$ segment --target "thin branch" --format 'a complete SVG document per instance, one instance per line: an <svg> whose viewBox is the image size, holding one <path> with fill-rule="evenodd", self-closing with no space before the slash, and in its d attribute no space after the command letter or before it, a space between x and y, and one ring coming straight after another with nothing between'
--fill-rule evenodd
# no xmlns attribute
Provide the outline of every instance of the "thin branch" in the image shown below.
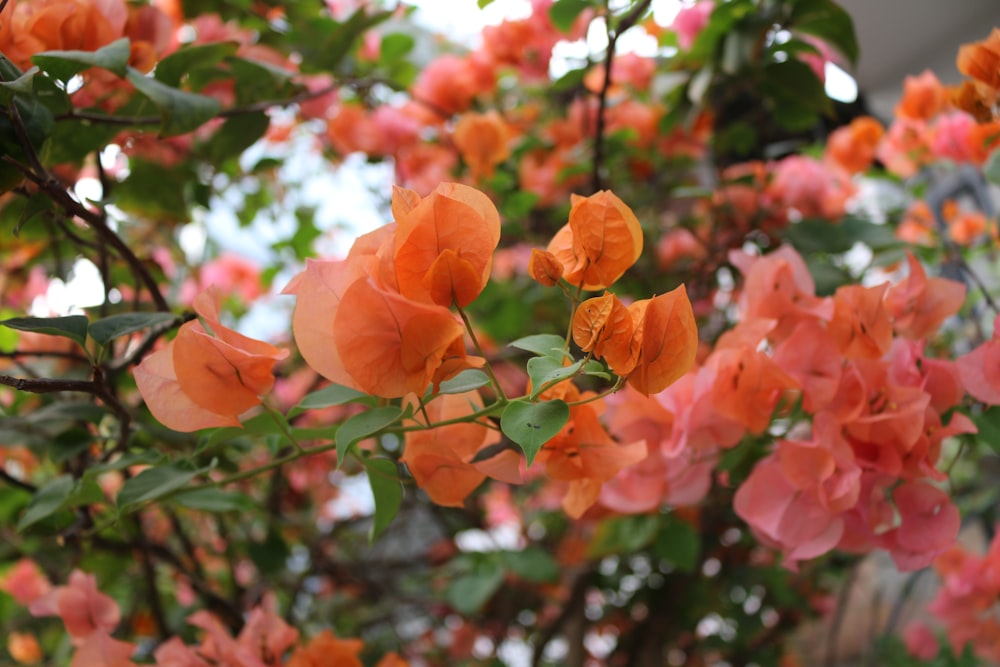
<svg viewBox="0 0 1000 667"><path fill-rule="evenodd" d="M635 25L638 20L647 10L651 4L651 0L641 0L631 11L620 19L615 27L611 26L610 16L606 18L606 23L608 43L604 66L604 80L598 96L598 106L594 142L594 153L591 180L591 192L597 192L603 189L602 169L604 160L607 98L612 85L612 71L615 51L618 38L626 31Z"/></svg>

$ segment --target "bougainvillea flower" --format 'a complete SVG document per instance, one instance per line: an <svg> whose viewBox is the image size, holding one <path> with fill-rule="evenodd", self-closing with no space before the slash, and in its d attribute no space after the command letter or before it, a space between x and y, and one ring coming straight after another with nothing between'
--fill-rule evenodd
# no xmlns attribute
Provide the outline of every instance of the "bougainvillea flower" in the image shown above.
<svg viewBox="0 0 1000 667"><path fill-rule="evenodd" d="M29 607L30 613L35 616L59 616L64 622L67 632L78 646L92 634L99 632L109 633L116 628L120 620L120 613L117 603L110 597L97 590L96 577L75 569L70 575L67 585L55 587L43 596L35 600Z"/></svg>
<svg viewBox="0 0 1000 667"><path fill-rule="evenodd" d="M956 362L962 381L968 393L978 400L989 405L1000 405L1000 315L994 321L994 332L992 338L977 347L970 353L960 356Z"/></svg>
<svg viewBox="0 0 1000 667"><path fill-rule="evenodd" d="M138 667L130 658L137 648L134 644L114 639L107 632L101 631L90 635L78 646L69 667L91 667L95 665L101 665L101 667Z"/></svg>
<svg viewBox="0 0 1000 667"><path fill-rule="evenodd" d="M745 275L745 283L740 299L743 319L747 320L756 318L773 319L778 321L774 331L769 334L770 339L778 342L788 335L801 320L829 320L833 314L833 305L830 299L815 297L815 283L802 257L790 245L783 245L764 256L754 256L738 250L729 252L729 260Z"/></svg>
<svg viewBox="0 0 1000 667"><path fill-rule="evenodd" d="M13 597L19 604L27 606L46 594L51 590L51 584L35 562L26 558L21 558L0 579L0 589Z"/></svg>
<svg viewBox="0 0 1000 667"><path fill-rule="evenodd" d="M298 641L299 633L276 614L273 596L266 596L262 604L251 611L238 637L234 639L217 617L206 611L198 611L188 617L188 623L205 631L205 637L198 651L199 655L209 660L209 664L226 665L255 665L268 666L275 663L274 656L282 656Z"/></svg>
<svg viewBox="0 0 1000 667"><path fill-rule="evenodd" d="M882 537L900 571L913 571L931 564L935 557L952 545L957 537L961 521L959 512L946 492L923 481L907 481L895 488L892 496L900 516L900 525Z"/></svg>
<svg viewBox="0 0 1000 667"><path fill-rule="evenodd" d="M614 294L607 292L602 296L592 298L580 303L575 312L572 325L572 333L574 340L584 352L593 352L595 357L605 360L614 372L620 376L627 377L633 370L638 360L639 348L635 343L633 318L628 308L621 303Z"/></svg>
<svg viewBox="0 0 1000 667"><path fill-rule="evenodd" d="M943 278L928 278L921 264L911 253L907 252L910 273L906 280L890 288L885 297L885 305L892 319L893 327L899 335L912 340L925 338L935 332L944 320L958 312L965 298L966 289L964 284Z"/></svg>
<svg viewBox="0 0 1000 667"><path fill-rule="evenodd" d="M903 94L895 109L895 115L902 118L924 121L928 121L945 109L948 99L947 91L933 72L926 70L919 75L915 76L908 76L904 79Z"/></svg>
<svg viewBox="0 0 1000 667"><path fill-rule="evenodd" d="M480 294L490 276L493 254L500 239L500 221L498 212L487 196L474 189L460 184L442 183L430 195L411 208L412 200L395 208L406 212L396 219L397 227L393 259L400 293L406 298L447 307L454 303L461 307L467 306Z"/></svg>
<svg viewBox="0 0 1000 667"><path fill-rule="evenodd" d="M327 665L335 665L339 667L364 667L359 655L364 646L363 640L357 639L338 639L327 629L312 638L306 645L296 649L287 663L287 667L323 667Z"/></svg>
<svg viewBox="0 0 1000 667"><path fill-rule="evenodd" d="M842 518L823 507L813 493L804 493L789 480L777 458L773 455L759 462L737 491L734 498L734 510L764 542L779 547L785 555L785 565L794 569L796 561L816 557L829 551L837 545L844 530L844 522Z"/></svg>
<svg viewBox="0 0 1000 667"><path fill-rule="evenodd" d="M836 341L839 352L849 359L865 358L876 359L881 357L889 350L892 340L892 324L883 298L888 287L887 283L871 287L866 287L859 285L848 285L838 288L834 296L834 316L827 329L831 336Z"/></svg>
<svg viewBox="0 0 1000 667"><path fill-rule="evenodd" d="M463 335L464 328L445 307L412 301L398 294L378 288L371 279L356 280L343 294L333 322L333 341L337 348L344 369L363 392L391 399L411 393L423 394L448 352Z"/></svg>
<svg viewBox="0 0 1000 667"><path fill-rule="evenodd" d="M548 251L532 248L531 254L528 266L528 272L531 277L543 286L551 287L558 283L563 274L564 270L563 266L555 256Z"/></svg>
<svg viewBox="0 0 1000 667"><path fill-rule="evenodd" d="M601 191L589 197L573 196L568 223L559 230L546 249L558 258L564 268L564 278L570 283L588 290L602 290L614 283L637 261L642 252L643 238L640 223L630 208L610 191Z"/></svg>
<svg viewBox="0 0 1000 667"><path fill-rule="evenodd" d="M827 406L833 398L839 386L842 369L842 359L829 352L836 347L834 341L826 331L817 321L805 320L799 323L788 337L776 347L773 357L774 362L786 373L798 382L802 390L802 407L806 412L813 414Z"/></svg>
<svg viewBox="0 0 1000 667"><path fill-rule="evenodd" d="M716 353L709 362L717 372L712 390L714 407L717 413L741 424L754 433L761 433L769 426L775 409L782 400L790 397L794 391L799 389L798 383L786 373L768 355L749 347L724 349Z"/></svg>
<svg viewBox="0 0 1000 667"><path fill-rule="evenodd" d="M476 179L492 177L495 167L509 157L510 153L509 145L510 133L505 122L496 110L484 114L472 113L463 114L456 124L453 133L453 141L463 159L469 167L472 178Z"/></svg>
<svg viewBox="0 0 1000 667"><path fill-rule="evenodd" d="M884 128L878 120L868 116L863 116L855 119L848 125L837 129L828 137L826 148L826 157L835 162L848 172L852 174L863 172L871 166L875 158L875 152L878 144L884 134Z"/></svg>
<svg viewBox="0 0 1000 667"><path fill-rule="evenodd" d="M638 344L638 357L635 365L628 377L628 382L641 393L648 395L661 392L691 369L696 358L698 346L698 333L693 311L684 284L671 291L648 300L638 301L630 305L628 309L633 318L634 332L633 349ZM610 342L605 349L605 354L611 355Z"/></svg>
<svg viewBox="0 0 1000 667"><path fill-rule="evenodd" d="M622 469L646 458L647 450L645 441L634 442L626 445L618 445L604 429L592 404L585 404L571 407L570 420L557 435L544 445L538 456L538 461L545 462L547 474L553 479L570 483L562 502L563 509L573 518L578 518L597 501L603 484L611 479Z"/></svg>
<svg viewBox="0 0 1000 667"><path fill-rule="evenodd" d="M957 68L963 74L983 83L994 90L1000 89L1000 28L994 28L986 39L979 42L964 45L960 48L957 60Z"/></svg>
<svg viewBox="0 0 1000 667"><path fill-rule="evenodd" d="M422 430L407 432L403 460L420 488L424 490L436 504L447 506L462 506L466 497L489 476L513 483L521 483L519 468L520 455L512 449L505 449L481 461L474 461L477 454L484 448L499 441L497 433L480 422L463 422ZM482 400L476 390L460 394L447 394L438 397L426 404L420 414L426 414L431 423L463 418L482 408Z"/></svg>
<svg viewBox="0 0 1000 667"><path fill-rule="evenodd" d="M260 403L260 397L271 389L274 380L272 371L274 363L287 356L287 352L264 342L244 336L220 324L218 311L220 295L216 289L210 288L195 299L194 307L207 326L198 321L191 321L182 326L175 340L159 351L148 356L134 371L136 385L154 417L166 426L179 431L190 431L217 426L238 426L240 414Z"/></svg>

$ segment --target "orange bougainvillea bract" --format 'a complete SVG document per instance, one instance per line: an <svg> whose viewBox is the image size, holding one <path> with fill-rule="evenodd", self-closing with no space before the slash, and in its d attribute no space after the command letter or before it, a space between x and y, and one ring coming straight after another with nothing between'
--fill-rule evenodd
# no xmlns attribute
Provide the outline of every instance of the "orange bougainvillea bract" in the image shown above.
<svg viewBox="0 0 1000 667"><path fill-rule="evenodd" d="M204 322L192 321L183 325L174 341L146 358L134 371L137 388L155 418L168 427L184 432L219 426L240 426L239 415L260 403L260 397L270 391L274 381L272 370L274 363L286 357L288 353L267 343L244 336L222 325L219 319L220 293L213 286L195 298L194 308Z"/></svg>
<svg viewBox="0 0 1000 667"><path fill-rule="evenodd" d="M643 237L640 223L630 208L610 191L601 191L589 197L573 196L568 223L557 232L547 248L564 266L564 278L570 283L588 290L602 290L615 282L639 259L643 246Z"/></svg>

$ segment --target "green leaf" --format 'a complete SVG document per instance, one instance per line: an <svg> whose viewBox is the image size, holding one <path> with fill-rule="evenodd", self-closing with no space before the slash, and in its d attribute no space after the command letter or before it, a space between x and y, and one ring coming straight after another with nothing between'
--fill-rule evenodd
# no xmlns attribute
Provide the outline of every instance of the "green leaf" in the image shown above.
<svg viewBox="0 0 1000 667"><path fill-rule="evenodd" d="M527 370L533 388L530 398L534 399L553 384L572 377L578 373L583 366L584 360L580 360L568 366L563 366L563 360L550 357L535 357L527 361Z"/></svg>
<svg viewBox="0 0 1000 667"><path fill-rule="evenodd" d="M491 4L494 0L477 0L477 3L480 9L482 9L486 7Z"/></svg>
<svg viewBox="0 0 1000 667"><path fill-rule="evenodd" d="M251 512L256 508L255 503L244 494L237 492L232 492L213 487L201 487L183 491L174 496L173 500L185 507L192 509L218 513L228 511Z"/></svg>
<svg viewBox="0 0 1000 667"><path fill-rule="evenodd" d="M1000 185L1000 151L993 151L989 156L983 168L983 175L988 181L996 185Z"/></svg>
<svg viewBox="0 0 1000 667"><path fill-rule="evenodd" d="M244 105L285 96L292 92L291 79L292 75L289 71L269 63L249 59L232 57L227 62L235 78L234 85L237 98L237 104Z"/></svg>
<svg viewBox="0 0 1000 667"><path fill-rule="evenodd" d="M129 334L157 325L177 320L176 316L170 313L156 312L141 312L112 315L95 321L89 325L89 335L102 347L115 338Z"/></svg>
<svg viewBox="0 0 1000 667"><path fill-rule="evenodd" d="M467 392L489 384L490 380L486 373L477 369L466 369L454 377L441 383L439 389L439 394L455 394Z"/></svg>
<svg viewBox="0 0 1000 667"><path fill-rule="evenodd" d="M351 388L335 384L307 394L296 407L303 409L320 409L355 402L367 403L373 401L373 397Z"/></svg>
<svg viewBox="0 0 1000 667"><path fill-rule="evenodd" d="M586 0L556 0L549 8L549 17L552 22L561 32L565 33L569 31L578 17L591 3Z"/></svg>
<svg viewBox="0 0 1000 667"><path fill-rule="evenodd" d="M389 62L400 59L407 55L413 48L415 44L415 40L413 36L403 33L392 33L383 36L381 40L379 53L380 61L385 62Z"/></svg>
<svg viewBox="0 0 1000 667"><path fill-rule="evenodd" d="M247 551L250 558L263 574L274 574L284 569L290 554L289 547L276 529L270 529L263 542L250 542L247 546Z"/></svg>
<svg viewBox="0 0 1000 667"><path fill-rule="evenodd" d="M680 572L694 572L698 565L698 560L700 549L700 538L697 531L688 523L671 516L665 525L661 527L656 537L652 552L660 558L672 562Z"/></svg>
<svg viewBox="0 0 1000 667"><path fill-rule="evenodd" d="M190 219L188 190L196 177L189 164L182 164L172 167L147 160L137 158L130 161L129 176L114 188L111 199L113 203L127 213L164 222L180 222Z"/></svg>
<svg viewBox="0 0 1000 667"><path fill-rule="evenodd" d="M456 578L446 590L446 598L449 604L458 612L465 615L471 615L478 611L496 592L500 587L504 579L504 569L497 567L476 568L472 573Z"/></svg>
<svg viewBox="0 0 1000 667"><path fill-rule="evenodd" d="M1000 454L1000 406L993 406L977 414L970 416L978 429L976 437L979 442L985 442L995 453Z"/></svg>
<svg viewBox="0 0 1000 667"><path fill-rule="evenodd" d="M236 157L259 140L266 132L270 124L269 116L263 112L241 114L227 119L204 146L204 152L212 162L218 164L230 158Z"/></svg>
<svg viewBox="0 0 1000 667"><path fill-rule="evenodd" d="M508 568L521 578L527 581L539 583L555 582L559 579L560 567L554 557L540 547L533 546L520 551L505 552L505 559Z"/></svg>
<svg viewBox="0 0 1000 667"><path fill-rule="evenodd" d="M125 454L111 462L95 464L87 468L85 475L87 477L95 477L101 474L112 471L121 470L136 465L149 465L158 463L163 460L163 455L155 451L149 450L141 452L131 452Z"/></svg>
<svg viewBox="0 0 1000 667"><path fill-rule="evenodd" d="M398 420L404 412L397 406L387 406L375 408L353 416L341 424L336 433L335 439L338 458L337 463L338 469L343 462L350 447L359 441L375 434Z"/></svg>
<svg viewBox="0 0 1000 667"><path fill-rule="evenodd" d="M389 11L369 12L362 7L343 22L339 23L325 17L318 17L298 23L296 30L289 34L289 42L296 44L302 58L302 68L304 72L335 71L363 33L389 18L393 14Z"/></svg>
<svg viewBox="0 0 1000 667"><path fill-rule="evenodd" d="M832 0L800 0L796 4L789 27L794 30L821 38L846 56L852 65L857 63L859 52L853 21L849 13Z"/></svg>
<svg viewBox="0 0 1000 667"><path fill-rule="evenodd" d="M8 104L11 98L15 94L20 94L30 96L34 94L34 80L39 71L39 67L32 67L26 72L22 74L16 79L9 81L0 81L0 103Z"/></svg>
<svg viewBox="0 0 1000 667"><path fill-rule="evenodd" d="M624 553L632 553L645 547L654 539L659 527L659 517L655 515L635 515L637 516L618 517L605 520L599 525L593 540L588 549L588 556L592 558L599 558L609 555Z"/></svg>
<svg viewBox="0 0 1000 667"><path fill-rule="evenodd" d="M403 497L403 490L399 477L396 463L388 458L369 458L364 461L375 504L375 513L369 536L369 540L373 541L389 526L398 513Z"/></svg>
<svg viewBox="0 0 1000 667"><path fill-rule="evenodd" d="M39 68L58 80L67 81L77 74L91 67L99 67L110 71L120 77L125 77L127 67L131 52L130 41L127 37L123 37L95 51L66 50L48 51L36 54L30 58Z"/></svg>
<svg viewBox="0 0 1000 667"><path fill-rule="evenodd" d="M199 127L216 116L221 108L220 103L213 98L198 94L186 92L166 85L156 79L148 77L130 66L127 71L127 77L137 90L151 100L159 109L162 122L160 135L166 137L184 134Z"/></svg>
<svg viewBox="0 0 1000 667"><path fill-rule="evenodd" d="M28 317L22 318L12 318L0 321L0 325L13 329L69 338L84 347L86 343L88 321L86 317L81 315L47 318Z"/></svg>
<svg viewBox="0 0 1000 667"><path fill-rule="evenodd" d="M562 399L537 403L533 403L523 400L515 400L508 404L501 416L501 431L520 446L524 452L529 466L542 446L559 432L569 419L570 413L568 405Z"/></svg>
<svg viewBox="0 0 1000 667"><path fill-rule="evenodd" d="M551 334L537 334L521 338L509 343L509 346L539 355L561 358L565 355L565 340L563 337Z"/></svg>
<svg viewBox="0 0 1000 667"><path fill-rule="evenodd" d="M21 531L57 512L65 506L75 486L73 478L67 474L53 480L38 490L35 494L18 523L17 530Z"/></svg>
<svg viewBox="0 0 1000 667"><path fill-rule="evenodd" d="M193 470L179 467L175 464L147 468L134 477L127 480L119 492L117 499L118 510L123 510L131 506L147 501L157 499L181 489L197 476L211 468L206 468Z"/></svg>
<svg viewBox="0 0 1000 667"><path fill-rule="evenodd" d="M183 77L194 69L200 69L217 64L227 57L235 54L240 45L235 42L212 42L205 44L188 45L175 51L157 63L154 75L156 80L167 86L175 88L181 84Z"/></svg>

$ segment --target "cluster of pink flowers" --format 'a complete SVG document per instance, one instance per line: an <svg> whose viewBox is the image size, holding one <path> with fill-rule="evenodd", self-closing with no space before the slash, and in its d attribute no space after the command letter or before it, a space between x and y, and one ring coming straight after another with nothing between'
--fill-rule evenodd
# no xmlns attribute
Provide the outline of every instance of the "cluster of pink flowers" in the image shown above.
<svg viewBox="0 0 1000 667"><path fill-rule="evenodd" d="M759 462L735 494L735 508L762 543L781 550L787 566L837 549L863 553L879 547L890 552L900 569L913 570L927 565L955 540L960 518L947 493L935 485L946 477L936 467L945 437L976 431L970 419L956 412L946 424L943 415L964 398L963 377L956 363L926 355L922 341L961 306L965 286L945 279L927 277L921 265L911 257L908 277L895 285L843 286L831 297L815 297L813 281L802 259L787 245L761 258L734 251L730 261L744 272L746 281L739 301L740 323L718 341L713 351L689 375L660 394L644 400L631 394L609 400L611 432L625 441L646 439L648 458L607 483L600 500L606 507L624 512L648 511L662 504L694 504L706 494L720 449L736 446L746 434L764 434L782 413L792 421L769 455ZM798 402L801 414L790 410Z"/></svg>

